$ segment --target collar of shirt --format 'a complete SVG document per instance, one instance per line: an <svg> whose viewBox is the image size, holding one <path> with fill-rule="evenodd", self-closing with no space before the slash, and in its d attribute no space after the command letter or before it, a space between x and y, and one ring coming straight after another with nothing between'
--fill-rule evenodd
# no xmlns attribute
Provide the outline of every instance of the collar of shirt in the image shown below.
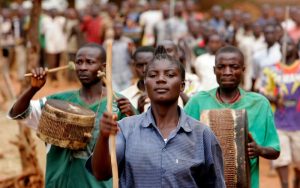
<svg viewBox="0 0 300 188"><path fill-rule="evenodd" d="M192 131L191 126L188 121L187 115L185 113L182 108L178 107L178 108L180 111L180 116L176 131L177 133L181 127L185 132L190 132ZM156 122L155 124L154 118L153 116L151 107L150 106L145 114L145 121L142 122L142 126L146 128L151 126L151 125L156 127Z"/></svg>

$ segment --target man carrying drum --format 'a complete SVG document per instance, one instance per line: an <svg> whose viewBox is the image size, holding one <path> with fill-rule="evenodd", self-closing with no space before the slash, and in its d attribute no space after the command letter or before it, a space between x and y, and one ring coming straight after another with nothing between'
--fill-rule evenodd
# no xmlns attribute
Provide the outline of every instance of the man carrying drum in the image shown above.
<svg viewBox="0 0 300 188"><path fill-rule="evenodd" d="M273 116L269 101L264 97L262 95L250 92L247 92L238 87L241 81L245 69L244 60L244 56L238 48L231 46L225 46L217 51L214 72L216 76L219 87L205 92L200 92L191 98L185 107L185 112L189 115L199 120L203 111L204 110L219 109L223 109L227 108L237 110L245 109L248 117L249 141L248 146L248 153L250 160L251 188L259 188L259 157L261 157L272 160L278 158L280 151L279 139L275 128Z"/></svg>
<svg viewBox="0 0 300 188"><path fill-rule="evenodd" d="M96 119L94 128L91 134L92 137L87 144L86 148L81 150L73 150L52 145L47 145L46 183L45 188L55 188L60 187L65 188L104 187L112 187L111 181L99 181L86 171L85 166L86 159L91 155L99 133L99 119L106 110L106 89L103 85L102 79L97 76L98 71L104 71L106 63L106 54L104 49L102 46L91 43L85 45L79 49L76 55L75 66L76 74L82 85L79 90L70 91L54 94L43 98L39 100L31 100L34 95L44 86L47 76L47 70L40 68L32 70L31 84L19 98L9 112L9 117L16 120L21 120L25 121L27 125L36 130L38 128L41 115L41 110L45 104L46 101L50 99L56 99L71 102L93 111L96 113ZM135 112L128 99L120 97L114 105L118 120L124 118L122 117L133 115Z"/></svg>

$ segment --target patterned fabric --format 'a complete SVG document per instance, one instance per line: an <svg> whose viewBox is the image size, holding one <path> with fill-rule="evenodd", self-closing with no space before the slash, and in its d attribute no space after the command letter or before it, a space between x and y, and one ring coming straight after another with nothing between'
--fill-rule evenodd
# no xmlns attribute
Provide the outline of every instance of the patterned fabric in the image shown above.
<svg viewBox="0 0 300 188"><path fill-rule="evenodd" d="M275 97L280 96L283 98L284 104L281 108L275 108L275 117L276 127L279 129L289 131L296 131L300 130L300 124L299 126L300 118L300 60L296 60L293 64L289 65L290 66L280 63L278 63L270 67L265 68L263 72L264 72L263 81L263 86L261 90L264 94Z"/></svg>
<svg viewBox="0 0 300 188"><path fill-rule="evenodd" d="M216 96L217 88L216 88L206 92L202 91L197 94L189 100L185 107L185 112L189 115L198 120L200 120L200 116L203 110L218 109L223 109L228 108L237 110L244 109L247 111L248 121L248 125L249 131L252 135L257 144L266 147L271 147L278 151L280 150L279 141L274 122L274 118L272 112L269 102L266 98L259 94L245 91L239 88L241 96L239 100L231 104L223 103L219 102ZM251 188L259 188L259 158L255 158L250 160L251 186Z"/></svg>
<svg viewBox="0 0 300 188"><path fill-rule="evenodd" d="M180 108L180 119L176 129L171 132L165 143L165 141L156 125L150 108L143 114L126 118L118 122L120 128L120 132L117 136L117 155L120 177L120 187L133 187L137 188L156 187L199 187L220 188L225 187L223 172L223 165L221 149L213 133L208 127L189 117ZM87 164L87 168L90 168L90 164Z"/></svg>

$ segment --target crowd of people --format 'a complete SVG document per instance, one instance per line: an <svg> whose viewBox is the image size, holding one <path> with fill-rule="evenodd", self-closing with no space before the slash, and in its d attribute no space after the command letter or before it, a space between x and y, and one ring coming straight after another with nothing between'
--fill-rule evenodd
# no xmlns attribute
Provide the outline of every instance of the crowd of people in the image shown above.
<svg viewBox="0 0 300 188"><path fill-rule="evenodd" d="M82 86L80 90L49 96L37 102L31 100L34 95L45 83L47 75L54 86L60 82L55 73L49 74L42 68L35 68L30 87L19 97L9 113L10 118L27 120L32 128L36 129L42 106L47 99L56 98L73 102L98 112L99 105L104 108L106 90L100 78L96 77L97 71L105 67L105 51L108 39L113 39L112 52L112 81L114 91L121 94L116 104L120 110L117 118L101 109L98 115L92 141L84 152L76 152L51 146L47 155L46 187L62 187L111 186L111 182L103 181L111 178L108 150L108 134L117 134L117 154L121 176L120 185L124 187L164 186L175 187L195 186L224 187L222 158L219 145L211 131L191 118L199 120L203 110L228 108L233 109L246 109L248 117L249 138L248 151L250 160L251 188L259 187L259 157L273 160L271 165L278 173L282 188L289 188L289 166L292 165L294 172L294 188L300 187L300 141L300 47L300 6L293 6L287 9L281 6L261 5L261 16L254 20L254 15L239 9L225 9L215 4L208 12L200 12L194 0L176 1L172 10L169 3L152 1L140 3L130 0L122 2L120 7L113 3L98 5L92 5L83 10L67 9L63 14L54 9L44 10L39 20L39 36L41 49L39 66L51 68L57 67L69 61L75 62L76 75L70 71L64 78L71 82L79 80ZM6 58L11 71L16 70L18 79L22 81L26 68L26 35L30 21L28 11L20 7L14 10L3 9L1 13L0 41L4 58ZM187 165L176 168L172 166L174 160L178 164L177 154L189 159L181 163ZM137 113L141 115L126 118L116 123L116 120L123 118ZM173 171L181 175L182 179L175 179ZM185 150L196 145L201 147L192 149L192 153ZM193 169L192 174L185 174L187 169ZM85 168L85 163L90 155L87 165L90 174ZM81 175L80 184L72 184L78 180ZM201 160L207 161L202 167Z"/></svg>

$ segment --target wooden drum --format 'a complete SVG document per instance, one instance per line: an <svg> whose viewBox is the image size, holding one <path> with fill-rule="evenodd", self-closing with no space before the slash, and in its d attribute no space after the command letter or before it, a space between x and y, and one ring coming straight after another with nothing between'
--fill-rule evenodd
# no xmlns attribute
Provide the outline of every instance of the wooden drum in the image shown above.
<svg viewBox="0 0 300 188"><path fill-rule="evenodd" d="M64 101L58 100L50 99L46 101L46 102L42 112L37 132L37 136L41 139L47 143L57 146L74 150L83 149L86 147L87 143L92 136L92 132L94 125L95 117L95 113L78 105Z"/></svg>
<svg viewBox="0 0 300 188"><path fill-rule="evenodd" d="M250 180L249 159L247 150L248 138L248 131L247 114L245 110L240 110L222 109L220 110L206 110L202 112L201 116L200 121L209 126L215 134L221 146L223 155L225 184L227 188L250 188Z"/></svg>

